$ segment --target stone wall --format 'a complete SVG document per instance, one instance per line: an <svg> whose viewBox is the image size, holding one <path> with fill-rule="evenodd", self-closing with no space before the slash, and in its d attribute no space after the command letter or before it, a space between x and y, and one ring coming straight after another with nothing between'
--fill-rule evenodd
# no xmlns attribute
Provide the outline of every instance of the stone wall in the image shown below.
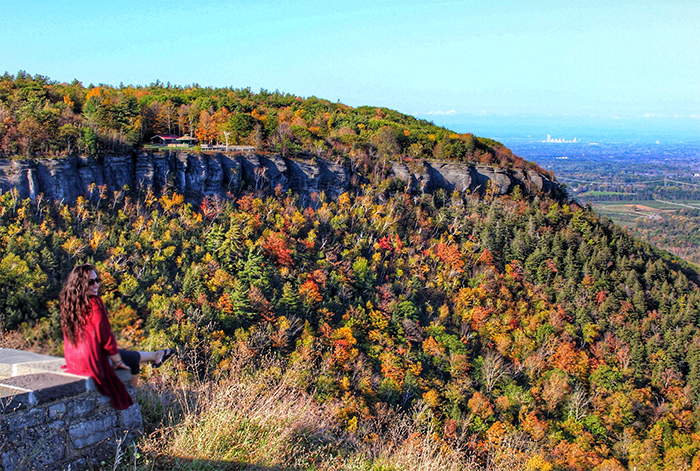
<svg viewBox="0 0 700 471"><path fill-rule="evenodd" d="M109 398L96 391L94 384L89 378L63 373L60 368L64 359L14 350L0 349L0 471L85 469L104 461L109 463L114 460L118 444L124 447L133 442L142 429L142 418L138 403L123 411L117 411L111 406ZM134 389L126 385L133 398ZM127 381L129 374L125 371L126 375L122 379Z"/></svg>

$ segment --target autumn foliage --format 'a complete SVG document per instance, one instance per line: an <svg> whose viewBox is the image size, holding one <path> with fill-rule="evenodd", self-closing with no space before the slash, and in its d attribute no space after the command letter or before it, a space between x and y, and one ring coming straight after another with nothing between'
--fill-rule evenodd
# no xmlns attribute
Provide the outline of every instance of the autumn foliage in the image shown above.
<svg viewBox="0 0 700 471"><path fill-rule="evenodd" d="M225 146L242 145L254 146L257 151L279 153L286 157L298 154L312 154L331 159L349 159L357 169L363 169L378 157L382 160L398 160L409 163L429 158L535 170L546 174L541 168L514 155L499 142L469 134L458 134L433 124L389 109L366 106L355 108L314 97L303 98L288 94L263 90L257 93L244 89L165 85L159 82L146 86L110 86L86 87L80 82L60 83L43 76L20 72L15 75L6 73L0 77L0 158L41 158L65 155L99 155L130 152L149 144L155 135L184 135L198 139L200 144Z"/></svg>
<svg viewBox="0 0 700 471"><path fill-rule="evenodd" d="M190 379L224 378L263 358L272 358L303 379L303 395L321 404L340 404L336 414L346 433L370 443L391 428L379 419L417 408L425 412L431 434L406 435L400 443L408 447L429 442L473 458L480 467L499 459L517 469L564 470L644 469L659 470L696 469L700 460L700 346L698 273L577 204L540 195L413 193L393 187L379 176L334 200L323 194L301 196L250 188L225 200L210 198L193 203L176 193L133 195L96 188L75 203L20 199L16 190L0 194L0 328L5 338L54 353L61 351L57 294L67 274L76 263L94 262L103 280L103 295L123 344L144 348L165 343L180 346ZM99 110L105 100L132 94L137 104L149 97L198 96L187 107L208 96L213 123L221 100L232 115L249 114L254 128L236 139L253 139L255 125L264 128L279 149L308 144L345 157L353 165L381 165L381 158L406 158L405 151L425 138L424 152L479 152L481 139L451 134L383 109L350 107L266 92L264 100L246 90L169 89L165 87L84 90L78 83L55 94L60 106ZM4 77L3 92L30 85L37 94L69 87L28 77ZM203 112L188 114L181 108L171 116L171 126L186 126ZM2 135L6 142L20 131L7 124ZM401 122L409 133L389 131Z"/></svg>

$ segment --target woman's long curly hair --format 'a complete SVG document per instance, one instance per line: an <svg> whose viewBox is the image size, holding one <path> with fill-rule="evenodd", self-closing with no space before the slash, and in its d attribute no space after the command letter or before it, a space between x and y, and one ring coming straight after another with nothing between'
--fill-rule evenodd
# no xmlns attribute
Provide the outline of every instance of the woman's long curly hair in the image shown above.
<svg viewBox="0 0 700 471"><path fill-rule="evenodd" d="M74 345L79 341L83 330L88 320L90 305L89 284L88 286L89 273L95 269L91 264L84 264L74 267L68 277L66 283L60 293L59 298L62 327L66 338L68 342Z"/></svg>

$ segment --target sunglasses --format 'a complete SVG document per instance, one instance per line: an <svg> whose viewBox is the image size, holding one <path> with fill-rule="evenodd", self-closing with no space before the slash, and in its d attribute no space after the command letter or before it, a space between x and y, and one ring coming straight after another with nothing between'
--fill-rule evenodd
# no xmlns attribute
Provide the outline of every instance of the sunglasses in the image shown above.
<svg viewBox="0 0 700 471"><path fill-rule="evenodd" d="M98 276L97 278L91 279L89 279L87 283L89 285L87 286L92 286L96 284L100 284L101 282L100 278Z"/></svg>

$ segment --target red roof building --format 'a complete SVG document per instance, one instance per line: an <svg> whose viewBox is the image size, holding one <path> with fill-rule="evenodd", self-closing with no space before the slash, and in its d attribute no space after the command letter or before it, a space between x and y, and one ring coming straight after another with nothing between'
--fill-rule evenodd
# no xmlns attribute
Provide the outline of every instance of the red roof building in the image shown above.
<svg viewBox="0 0 700 471"><path fill-rule="evenodd" d="M151 138L151 143L154 144L166 145L171 144L176 144L179 137L180 136L174 135L164 134L166 135L157 135Z"/></svg>

